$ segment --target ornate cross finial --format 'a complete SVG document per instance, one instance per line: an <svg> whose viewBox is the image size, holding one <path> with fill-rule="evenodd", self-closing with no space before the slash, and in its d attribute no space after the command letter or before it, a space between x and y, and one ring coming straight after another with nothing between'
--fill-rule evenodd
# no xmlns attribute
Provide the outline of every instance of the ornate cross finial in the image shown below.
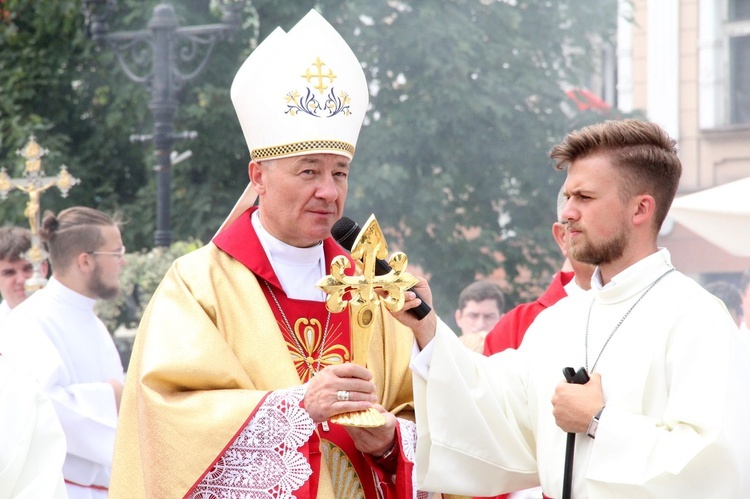
<svg viewBox="0 0 750 499"><path fill-rule="evenodd" d="M79 179L73 177L68 171L65 165L60 166L60 173L55 177L46 176L41 166L41 158L49 152L46 148L42 148L32 135L22 150L16 150L17 154L25 159L25 167L21 178L11 178L4 167L0 169L0 199L5 200L10 190L15 189L25 192L29 197L23 214L28 218L31 231L32 241L31 247L24 256L34 266L34 274L26 283L27 295L32 293L46 284L46 278L42 276L40 270L42 262L47 258L47 253L43 250L39 241L38 232L40 221L40 194L56 185L61 193L62 197L66 197L70 188L79 183Z"/></svg>
<svg viewBox="0 0 750 499"><path fill-rule="evenodd" d="M47 177L41 167L41 158L49 152L46 148L41 148L32 135L23 150L16 150L17 154L26 160L22 178L9 178L6 168L0 168L0 198L5 200L9 191L15 188L28 193L29 199L24 214L29 220L32 235L37 233L39 222L39 198L41 193L54 186L58 187L61 192L62 197L66 197L70 188L79 183L79 179L73 177L67 170L67 166L62 165L59 174L54 177Z"/></svg>
<svg viewBox="0 0 750 499"><path fill-rule="evenodd" d="M354 276L346 276L345 272L350 266L349 260L343 256L336 257L332 262L331 274L326 276L317 283L317 287L328 294L326 305L329 311L336 313L344 310L348 304L352 339L352 358L354 363L365 366L371 335L371 328L375 314L375 309L382 300L386 308L391 311L399 311L404 305L404 292L419 282L414 276L405 272L407 258L404 253L398 252L391 256L388 262L391 268L387 274L376 276L376 260L384 260L388 255L387 242L377 221L372 214L352 245L351 257L355 260L357 271ZM342 414L331 420L341 424L355 426L379 426L371 421L372 413L364 413ZM373 410L382 420L382 425L385 421L380 414ZM348 292L350 299L344 300Z"/></svg>
<svg viewBox="0 0 750 499"><path fill-rule="evenodd" d="M352 246L351 256L355 261L358 272L353 276L346 276L345 271L350 267L349 260L342 256L336 257L332 262L331 275L324 277L316 286L329 295L326 301L327 309L335 313L343 311L345 307L349 305L352 318L356 320L356 325L361 328L370 328L373 316L373 309L382 299L387 309L397 311L403 307L404 299L403 292L418 283L417 279L404 271L409 260L403 252L394 253L389 260L391 271L384 275L376 276L376 261L385 259L388 255L387 242L377 221L372 214ZM343 296L351 292L351 299L347 302ZM383 290L386 296L378 296L376 290ZM360 363L355 356L354 362L364 366L364 357Z"/></svg>

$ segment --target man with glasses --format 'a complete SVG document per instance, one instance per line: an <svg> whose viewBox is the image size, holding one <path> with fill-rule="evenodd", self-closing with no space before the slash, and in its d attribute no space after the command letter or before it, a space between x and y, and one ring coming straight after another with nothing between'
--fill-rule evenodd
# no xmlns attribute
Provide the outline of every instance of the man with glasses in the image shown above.
<svg viewBox="0 0 750 499"><path fill-rule="evenodd" d="M4 324L0 342L0 352L24 366L33 374L52 401L63 428L67 442L67 454L62 468L69 498L103 498L107 497L116 426L124 376L118 352L107 329L93 311L96 299L113 299L119 292L119 276L124 264L125 251L117 221L100 211L84 207L72 207L55 215L49 212L45 214L39 233L48 250L52 273L49 283L13 310Z"/></svg>
<svg viewBox="0 0 750 499"><path fill-rule="evenodd" d="M29 230L21 227L8 226L0 228L0 295L2 299L0 306L0 326L13 308L17 306L27 298L25 290L25 282L33 275L33 266L24 256L31 246L31 234ZM49 267L45 260L42 264L41 273L46 276Z"/></svg>

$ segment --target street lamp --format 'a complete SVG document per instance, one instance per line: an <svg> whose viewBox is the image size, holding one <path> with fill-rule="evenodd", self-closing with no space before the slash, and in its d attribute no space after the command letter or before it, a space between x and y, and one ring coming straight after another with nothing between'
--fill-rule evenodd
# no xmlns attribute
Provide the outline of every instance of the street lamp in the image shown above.
<svg viewBox="0 0 750 499"><path fill-rule="evenodd" d="M246 5L246 0L217 0L222 13L222 23L216 24L181 27L171 4L161 3L156 6L145 30L135 31L109 32L108 19L116 4L116 0L83 0L87 34L95 41L114 50L119 64L130 80L147 85L151 95L149 106L154 118L153 134L146 135L130 135L131 142L153 141L157 161L157 226L154 237L155 246L168 246L172 239L170 217L172 151L175 140L195 138L196 132L175 133L173 121L177 108L175 95L184 83L197 77L205 67L215 45L218 40L240 28L242 12ZM140 74L131 68L128 57L136 67L147 67L145 74ZM183 73L177 65L178 61L184 66L193 65L193 69Z"/></svg>

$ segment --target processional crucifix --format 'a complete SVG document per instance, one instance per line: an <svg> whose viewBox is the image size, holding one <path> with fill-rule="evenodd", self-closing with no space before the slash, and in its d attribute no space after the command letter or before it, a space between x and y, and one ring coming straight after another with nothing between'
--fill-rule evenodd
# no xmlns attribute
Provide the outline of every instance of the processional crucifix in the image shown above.
<svg viewBox="0 0 750 499"><path fill-rule="evenodd" d="M56 185L61 193L62 197L67 197L69 189L79 183L79 179L73 177L68 171L65 165L60 166L60 173L56 176L46 176L41 167L41 158L49 152L46 148L42 148L32 135L23 150L16 150L17 154L25 159L25 167L21 178L11 178L8 174L6 168L0 168L0 198L5 201L10 190L15 188L24 192L30 197L23 214L28 218L31 232L31 248L22 256L33 265L33 275L25 282L25 291L28 296L45 285L47 281L41 272L41 265L48 256L45 250L41 246L38 233L38 228L40 224L40 194Z"/></svg>
<svg viewBox="0 0 750 499"><path fill-rule="evenodd" d="M391 268L387 274L375 276L377 259L384 260L389 255L385 238L375 217L372 214L352 245L351 254L357 269L354 276L348 276L344 273L350 266L349 260L341 255L334 258L331 267L331 274L323 278L317 283L317 287L327 293L326 306L329 311L336 313L343 311L348 304L352 343L352 359L354 363L365 367L375 315L375 309L382 300L386 308L391 311L398 311L404 306L404 291L414 286L418 281L414 276L404 271L407 264L407 256L401 252L393 253L388 262ZM366 411L340 414L330 420L346 426L372 427L385 424L385 419L374 407ZM350 300L343 298L348 292Z"/></svg>

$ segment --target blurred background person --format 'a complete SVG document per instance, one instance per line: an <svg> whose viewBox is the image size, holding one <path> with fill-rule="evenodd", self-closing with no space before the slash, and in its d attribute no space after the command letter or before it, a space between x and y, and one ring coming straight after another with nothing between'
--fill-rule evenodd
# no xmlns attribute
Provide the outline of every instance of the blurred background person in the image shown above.
<svg viewBox="0 0 750 499"><path fill-rule="evenodd" d="M102 499L107 497L119 406L124 380L124 375L118 352L106 327L93 311L97 299L112 299L119 294L119 280L125 253L118 222L101 211L85 207L72 207L56 215L48 211L38 233L48 249L52 275L47 285L16 307L6 320L0 340L0 352L22 365L37 378L43 390L51 399L67 439L67 454L62 468L69 496L75 499Z"/></svg>
<svg viewBox="0 0 750 499"><path fill-rule="evenodd" d="M487 333L504 314L505 304L505 299L501 289L498 285L488 280L479 280L465 287L459 295L458 307L455 313L455 320L461 331L460 339L468 348L481 353Z"/></svg>
<svg viewBox="0 0 750 499"><path fill-rule="evenodd" d="M739 288L730 282L722 280L709 283L703 287L723 301L734 321L741 327L743 320L743 295Z"/></svg>
<svg viewBox="0 0 750 499"><path fill-rule="evenodd" d="M31 246L31 231L22 227L10 226L0 228L0 294L2 298L0 305L0 327L11 310L26 299L25 282L33 275L33 268L32 263L25 259L24 255ZM46 261L42 263L41 273L46 277L48 270L48 265Z"/></svg>

